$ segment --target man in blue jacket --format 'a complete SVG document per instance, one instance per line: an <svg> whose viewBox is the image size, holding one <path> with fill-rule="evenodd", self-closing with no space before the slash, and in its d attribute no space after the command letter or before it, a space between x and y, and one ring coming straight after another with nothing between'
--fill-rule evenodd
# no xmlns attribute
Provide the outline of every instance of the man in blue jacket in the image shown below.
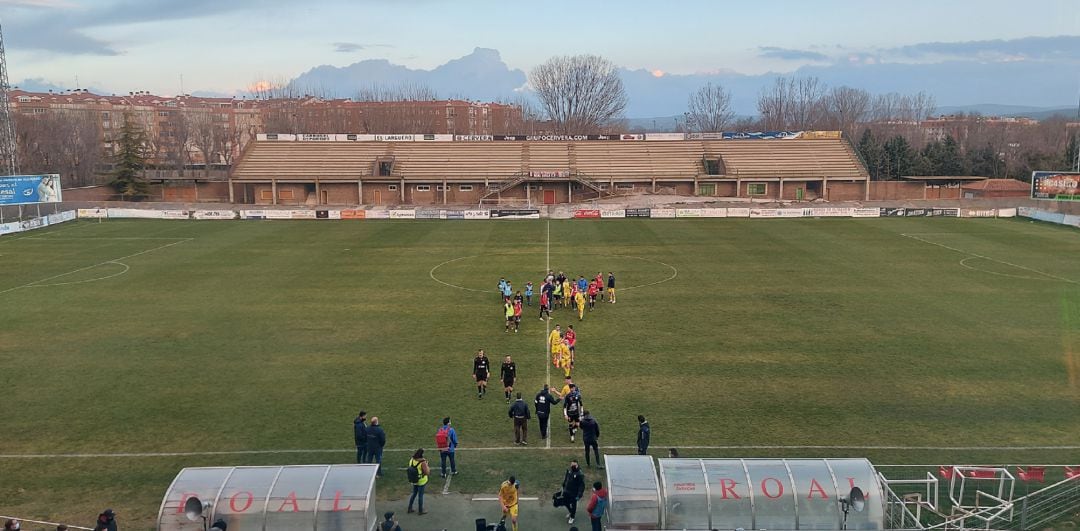
<svg viewBox="0 0 1080 531"><path fill-rule="evenodd" d="M379 422L378 417L372 417L370 426L366 428L367 442L366 448L367 454L367 463L375 463L380 465L377 472L377 476L382 476L381 463L383 452L386 442L386 434Z"/></svg>
<svg viewBox="0 0 1080 531"><path fill-rule="evenodd" d="M440 477L446 478L447 472L447 459L450 463L450 474L455 475L458 473L456 469L455 452L458 442L455 429L451 425L451 421L450 417L445 417L442 422L442 426L438 430L435 437L437 446L440 453L441 471Z"/></svg>

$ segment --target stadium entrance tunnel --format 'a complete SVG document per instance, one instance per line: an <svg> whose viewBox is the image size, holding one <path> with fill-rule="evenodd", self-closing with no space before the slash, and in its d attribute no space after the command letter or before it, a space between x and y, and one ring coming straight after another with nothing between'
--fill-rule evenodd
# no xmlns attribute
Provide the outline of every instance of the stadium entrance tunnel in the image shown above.
<svg viewBox="0 0 1080 531"><path fill-rule="evenodd" d="M195 531L204 529L204 522L225 521L230 531L370 530L378 523L372 514L375 495L375 476L378 466L373 464L348 465L317 465L185 468L180 471L166 492L159 511L157 530L162 531ZM193 497L201 502L202 512L191 510Z"/></svg>
<svg viewBox="0 0 1080 531"><path fill-rule="evenodd" d="M610 501L609 530L659 530L766 529L770 530L839 529L885 530L886 497L879 477L871 463L863 459L658 459L658 469L650 456L606 455L605 459ZM853 487L859 487L865 500L857 510L851 507ZM849 509L845 526L845 504Z"/></svg>

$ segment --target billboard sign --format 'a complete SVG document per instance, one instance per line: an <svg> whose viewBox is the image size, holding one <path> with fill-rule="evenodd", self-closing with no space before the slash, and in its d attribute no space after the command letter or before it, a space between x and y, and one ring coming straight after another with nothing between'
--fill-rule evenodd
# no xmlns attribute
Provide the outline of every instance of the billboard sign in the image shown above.
<svg viewBox="0 0 1080 531"><path fill-rule="evenodd" d="M1032 175L1032 198L1068 201L1080 201L1080 173L1062 172L1034 171Z"/></svg>
<svg viewBox="0 0 1080 531"><path fill-rule="evenodd" d="M0 177L0 205L13 205L43 203L57 203L62 202L60 178L56 173L46 175L27 175Z"/></svg>

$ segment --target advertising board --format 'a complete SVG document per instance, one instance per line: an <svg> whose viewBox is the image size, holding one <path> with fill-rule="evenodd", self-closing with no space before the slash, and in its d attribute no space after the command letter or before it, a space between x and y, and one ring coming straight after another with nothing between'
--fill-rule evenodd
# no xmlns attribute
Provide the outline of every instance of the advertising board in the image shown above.
<svg viewBox="0 0 1080 531"><path fill-rule="evenodd" d="M651 218L676 218L676 210L669 208L651 208Z"/></svg>
<svg viewBox="0 0 1080 531"><path fill-rule="evenodd" d="M1032 198L1065 201L1080 201L1080 173L1062 172L1034 171L1032 175L1032 184L1031 193Z"/></svg>
<svg viewBox="0 0 1080 531"><path fill-rule="evenodd" d="M56 174L46 175L24 175L0 177L0 206L7 205L13 205L43 203L57 203L62 201L62 196L60 176Z"/></svg>
<svg viewBox="0 0 1080 531"><path fill-rule="evenodd" d="M596 209L580 209L574 211L573 216L576 219L598 219L602 216L600 210Z"/></svg>
<svg viewBox="0 0 1080 531"><path fill-rule="evenodd" d="M612 218L626 218L626 211L623 209L602 209L600 212L600 217L605 219Z"/></svg>
<svg viewBox="0 0 1080 531"><path fill-rule="evenodd" d="M632 208L624 210L625 217L630 218L647 218L651 217L651 208Z"/></svg>

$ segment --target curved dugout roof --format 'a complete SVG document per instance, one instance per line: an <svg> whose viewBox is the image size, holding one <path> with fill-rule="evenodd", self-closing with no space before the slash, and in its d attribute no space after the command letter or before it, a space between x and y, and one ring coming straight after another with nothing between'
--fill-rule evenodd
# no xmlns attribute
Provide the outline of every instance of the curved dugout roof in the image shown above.
<svg viewBox="0 0 1080 531"><path fill-rule="evenodd" d="M208 521L212 523L219 518L224 519L230 531L369 530L375 523L372 513L377 465L300 465L269 467L221 467L187 468L180 471L165 494L159 512L158 531L202 531L202 522L191 522L184 513L184 504L192 495L209 504Z"/></svg>
<svg viewBox="0 0 1080 531"><path fill-rule="evenodd" d="M876 530L885 529L883 495L873 466L866 459L660 459L658 477L649 456L606 456L611 505L610 527L627 529L767 529L771 530L840 529L843 521L840 499L848 496L853 486L859 487L867 496L863 512L849 511L847 529Z"/></svg>

